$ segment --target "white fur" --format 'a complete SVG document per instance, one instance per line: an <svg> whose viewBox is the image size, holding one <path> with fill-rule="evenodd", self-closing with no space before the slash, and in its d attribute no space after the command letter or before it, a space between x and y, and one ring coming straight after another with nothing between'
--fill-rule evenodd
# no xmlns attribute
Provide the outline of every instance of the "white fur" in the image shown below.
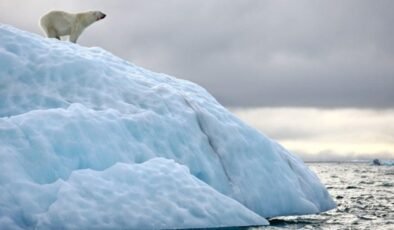
<svg viewBox="0 0 394 230"><path fill-rule="evenodd" d="M99 20L103 19L106 15L99 11L91 11L73 14L62 11L51 11L46 14L40 19L40 24L42 28L46 34L49 38L55 38L60 39L61 36L65 36L70 35L69 40L75 44L80 35L86 27Z"/></svg>

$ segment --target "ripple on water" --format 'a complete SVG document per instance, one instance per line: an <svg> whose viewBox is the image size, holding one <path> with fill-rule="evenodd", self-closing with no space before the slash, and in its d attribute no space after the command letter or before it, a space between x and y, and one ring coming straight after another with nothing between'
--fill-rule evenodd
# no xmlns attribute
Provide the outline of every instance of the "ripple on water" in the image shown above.
<svg viewBox="0 0 394 230"><path fill-rule="evenodd" d="M258 228L261 229L394 229L394 181L394 167L383 167L360 163L310 163L309 165L317 174L337 203L337 208L328 212L317 215L313 215L292 217L279 217L270 219L271 226Z"/></svg>

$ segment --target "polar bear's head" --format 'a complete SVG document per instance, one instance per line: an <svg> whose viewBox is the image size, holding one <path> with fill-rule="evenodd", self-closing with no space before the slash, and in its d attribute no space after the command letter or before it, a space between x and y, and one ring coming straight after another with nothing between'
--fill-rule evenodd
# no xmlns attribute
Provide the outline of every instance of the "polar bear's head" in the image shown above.
<svg viewBox="0 0 394 230"><path fill-rule="evenodd" d="M105 18L107 16L105 14L99 11L92 11L92 13L96 19L96 21L98 21Z"/></svg>
<svg viewBox="0 0 394 230"><path fill-rule="evenodd" d="M79 33L87 27L93 23L102 19L106 17L107 16L103 13L99 11L87 11L89 12L84 12L75 14L75 20L74 24L78 24L81 26L78 26L81 30Z"/></svg>

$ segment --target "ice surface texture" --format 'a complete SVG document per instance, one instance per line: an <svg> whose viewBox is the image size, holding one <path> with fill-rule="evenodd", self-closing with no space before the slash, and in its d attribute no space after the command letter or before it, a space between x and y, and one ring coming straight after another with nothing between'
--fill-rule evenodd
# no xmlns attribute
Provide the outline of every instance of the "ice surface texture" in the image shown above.
<svg viewBox="0 0 394 230"><path fill-rule="evenodd" d="M336 207L320 180L304 165L302 161L256 130L246 125L223 107L204 89L188 81L149 71L129 63L99 48L88 48L66 42L49 39L0 24L0 226L10 228L73 228L77 227L118 228L173 228L238 226L267 224L265 217L284 215L317 213Z"/></svg>

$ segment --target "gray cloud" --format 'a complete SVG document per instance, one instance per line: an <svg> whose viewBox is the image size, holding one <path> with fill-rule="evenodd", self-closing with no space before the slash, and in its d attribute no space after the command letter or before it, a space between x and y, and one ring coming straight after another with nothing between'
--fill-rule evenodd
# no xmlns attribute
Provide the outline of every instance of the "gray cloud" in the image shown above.
<svg viewBox="0 0 394 230"><path fill-rule="evenodd" d="M109 16L98 25L94 25L81 36L80 44L90 46L100 46L120 56L145 67L199 83L210 91L219 101L228 106L296 106L394 108L394 30L392 26L394 4L391 0L374 1L283 1L235 0L230 2L221 0L199 2L190 0L146 1L64 1L60 2L46 0L37 2L17 0L0 3L0 21L41 34L37 21L40 16L50 9L61 9L75 11L90 9L100 9Z"/></svg>

